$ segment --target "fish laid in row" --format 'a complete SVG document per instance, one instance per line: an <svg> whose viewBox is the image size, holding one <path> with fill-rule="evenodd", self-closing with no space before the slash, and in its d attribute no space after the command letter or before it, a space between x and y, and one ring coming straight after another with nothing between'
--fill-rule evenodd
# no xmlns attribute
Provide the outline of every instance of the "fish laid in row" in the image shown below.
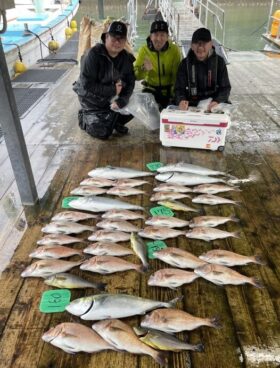
<svg viewBox="0 0 280 368"><path fill-rule="evenodd" d="M109 179L113 180L118 179L123 179L147 176L149 176L153 175L153 173L144 171L137 170L129 168L121 167L105 166L107 167L100 167L92 170L87 174L91 177L95 177Z"/></svg>
<svg viewBox="0 0 280 368"><path fill-rule="evenodd" d="M188 195L183 193L169 192L157 192L150 197L150 201L154 202L155 201L172 200L187 198L192 198Z"/></svg>
<svg viewBox="0 0 280 368"><path fill-rule="evenodd" d="M191 283L199 277L198 275L193 272L186 271L178 269L168 268L164 269L160 269L150 276L148 283L149 286L155 286L166 287L171 289L175 289L180 286Z"/></svg>
<svg viewBox="0 0 280 368"><path fill-rule="evenodd" d="M227 204L238 205L240 206L240 202L231 200L232 199L225 198L210 194L203 194L193 198L192 201L194 203L200 204L215 205Z"/></svg>
<svg viewBox="0 0 280 368"><path fill-rule="evenodd" d="M131 187L118 187L116 186L106 191L107 194L112 195L124 197L125 196L131 196L143 194L146 194L146 192L142 190Z"/></svg>
<svg viewBox="0 0 280 368"><path fill-rule="evenodd" d="M160 181L173 184L177 184L187 186L192 186L201 184L214 183L223 182L221 183L226 183L226 181L218 177L214 177L189 173L173 172L164 172L166 173L161 173L156 175L156 179Z"/></svg>
<svg viewBox="0 0 280 368"><path fill-rule="evenodd" d="M54 222L60 221L73 222L77 222L85 220L92 219L97 217L98 216L90 213L81 212L77 211L64 211L62 212L61 212L52 217L51 221Z"/></svg>
<svg viewBox="0 0 280 368"><path fill-rule="evenodd" d="M84 262L80 267L80 269L105 275L108 274L130 270L134 270L138 272L144 272L145 270L142 265L135 264L127 261L118 257L112 256L95 256Z"/></svg>
<svg viewBox="0 0 280 368"><path fill-rule="evenodd" d="M104 178L96 177L92 177L94 178L87 178L85 179L81 182L80 183L81 186L88 186L105 187L110 187L114 185L115 181Z"/></svg>
<svg viewBox="0 0 280 368"><path fill-rule="evenodd" d="M167 192L184 193L189 193L193 192L193 190L183 185L175 184L163 183L153 188L153 191L158 192Z"/></svg>
<svg viewBox="0 0 280 368"><path fill-rule="evenodd" d="M82 256L83 252L80 250L74 249L69 247L58 245L43 245L45 246L41 246L33 251L29 254L29 257L33 258L46 259L57 259L70 257L76 255Z"/></svg>
<svg viewBox="0 0 280 368"><path fill-rule="evenodd" d="M146 245L143 240L138 234L133 232L130 237L131 247L132 248L134 252L141 261L143 265L144 268L143 269L148 271L149 265L147 254L147 249Z"/></svg>
<svg viewBox="0 0 280 368"><path fill-rule="evenodd" d="M194 228L186 232L186 237L192 239L198 239L203 240L208 242L213 240L220 239L224 239L230 237L236 238L240 239L239 232L229 232L214 228L210 227L194 227Z"/></svg>
<svg viewBox="0 0 280 368"><path fill-rule="evenodd" d="M121 220L129 220L144 219L145 217L144 215L138 212L134 211L127 210L121 209L112 209L112 210L105 212L101 217L106 219Z"/></svg>
<svg viewBox="0 0 280 368"><path fill-rule="evenodd" d="M88 237L88 240L93 241L108 242L117 242L128 241L130 238L130 233L123 232L121 231L103 230L100 230L98 231L97 231Z"/></svg>
<svg viewBox="0 0 280 368"><path fill-rule="evenodd" d="M105 194L107 193L107 189L102 188L104 187L88 186L80 186L76 188L75 188L72 190L70 192L71 195L86 196L98 195Z"/></svg>
<svg viewBox="0 0 280 368"><path fill-rule="evenodd" d="M21 277L43 277L43 278L67 271L75 267L80 265L84 262L82 261L73 262L71 261L66 261L57 259L53 259L49 260L50 259L46 260L40 260L35 262L30 265L21 273Z"/></svg>
<svg viewBox="0 0 280 368"><path fill-rule="evenodd" d="M193 208L186 205L185 204L178 201L172 200L161 200L163 201L158 201L158 205L159 204L163 206L164 206L173 210L187 212L201 212L198 210Z"/></svg>
<svg viewBox="0 0 280 368"><path fill-rule="evenodd" d="M106 230L114 230L127 232L131 233L132 232L138 232L140 229L136 226L125 220L120 220L106 219L97 223L96 222L96 226L102 228Z"/></svg>
<svg viewBox="0 0 280 368"><path fill-rule="evenodd" d="M231 191L242 191L237 187L236 187L224 184L202 184L197 186L193 189L194 194L195 193L210 194L214 194Z"/></svg>
<svg viewBox="0 0 280 368"><path fill-rule="evenodd" d="M160 260L174 267L181 268L187 268L194 269L202 265L206 264L206 262L200 259L191 253L188 252L179 248L172 247L168 247L154 252L153 254L155 258Z"/></svg>
<svg viewBox="0 0 280 368"><path fill-rule="evenodd" d="M239 219L234 216L225 217L219 216L198 216L200 217L195 217L190 220L189 222L189 226L190 228L201 227L216 227L216 226L224 224L230 221L237 222L239 222Z"/></svg>
<svg viewBox="0 0 280 368"><path fill-rule="evenodd" d="M211 263L225 266L229 267L234 266L241 266L246 265L250 263L265 265L266 264L264 260L259 256L247 256L235 253L230 251L220 249L216 249L206 252L199 256L199 258L209 263Z"/></svg>
<svg viewBox="0 0 280 368"><path fill-rule="evenodd" d="M59 273L52 276L47 277L44 281L46 285L52 286L63 289L65 288L69 289L88 288L94 288L99 290L100 291L104 291L106 286L106 284L101 282L90 282L78 276L72 274L66 273Z"/></svg>
<svg viewBox="0 0 280 368"><path fill-rule="evenodd" d="M84 225L77 223L69 221L70 222L62 221L58 221L56 222L52 222L46 225L41 229L43 233L60 234L77 234L81 233L85 231L94 231L96 227Z"/></svg>
<svg viewBox="0 0 280 368"><path fill-rule="evenodd" d="M146 238L156 240L164 240L169 238L173 238L177 237L181 235L185 235L187 233L184 231L178 230L171 228L167 227L163 227L147 226L138 233L140 236Z"/></svg>
<svg viewBox="0 0 280 368"><path fill-rule="evenodd" d="M116 256L120 257L121 256L132 255L135 253L130 249L113 242L98 242L88 245L83 251L83 252L89 254L99 256Z"/></svg>
<svg viewBox="0 0 280 368"><path fill-rule="evenodd" d="M49 234L45 236L37 241L37 244L40 245L55 245L53 244L59 245L70 244L82 242L82 243L86 242L82 239L78 238L63 234Z"/></svg>
<svg viewBox="0 0 280 368"><path fill-rule="evenodd" d="M158 168L157 170L159 173L174 172L191 173L199 175L213 176L217 175L224 176L232 176L225 172L209 169L205 167L200 166L187 163L183 162L179 162L177 163L167 164Z"/></svg>
<svg viewBox="0 0 280 368"><path fill-rule="evenodd" d="M149 225L157 227L171 227L169 228L178 227L184 227L189 225L189 221L186 221L175 217L155 216L154 216L149 218L145 221L146 226L147 225Z"/></svg>

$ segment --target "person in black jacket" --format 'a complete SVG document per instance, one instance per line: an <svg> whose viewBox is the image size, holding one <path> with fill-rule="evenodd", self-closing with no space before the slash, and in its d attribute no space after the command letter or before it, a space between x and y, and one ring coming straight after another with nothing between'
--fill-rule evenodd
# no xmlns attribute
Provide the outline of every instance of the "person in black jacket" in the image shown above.
<svg viewBox="0 0 280 368"><path fill-rule="evenodd" d="M215 53L215 49L213 45L210 31L205 28L200 28L193 33L191 47L186 58L184 58L179 66L175 86L175 95L176 103L181 110L187 110L189 106L197 106L198 102L205 99L212 98L212 100L208 106L207 110L209 111L220 102L229 102L229 97L231 88L226 65L223 58Z"/></svg>
<svg viewBox="0 0 280 368"><path fill-rule="evenodd" d="M78 81L74 83L73 89L78 95L80 103L82 108L79 112L79 126L92 136L101 139L108 139L112 134L114 129L121 134L128 134L128 128L124 125L134 117L131 115L122 115L114 110L126 106L133 91L135 83L133 64L135 57L124 49L127 37L127 27L123 22L113 21L110 26L107 33L102 35L102 39L103 43L98 44L91 48L81 64L81 72Z"/></svg>

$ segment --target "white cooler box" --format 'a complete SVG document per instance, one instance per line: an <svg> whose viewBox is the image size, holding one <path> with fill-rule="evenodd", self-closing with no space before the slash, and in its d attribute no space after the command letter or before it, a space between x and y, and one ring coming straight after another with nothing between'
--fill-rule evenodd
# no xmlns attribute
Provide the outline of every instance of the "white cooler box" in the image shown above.
<svg viewBox="0 0 280 368"><path fill-rule="evenodd" d="M223 151L224 149L226 133L230 125L230 117L226 114L205 113L170 109L163 109L160 116L160 139L163 146L175 146L179 147L215 150Z"/></svg>

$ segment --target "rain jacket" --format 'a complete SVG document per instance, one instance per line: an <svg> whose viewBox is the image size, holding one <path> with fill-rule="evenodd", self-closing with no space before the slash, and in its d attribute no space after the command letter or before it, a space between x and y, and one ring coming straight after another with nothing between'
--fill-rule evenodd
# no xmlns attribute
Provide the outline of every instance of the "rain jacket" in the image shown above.
<svg viewBox="0 0 280 368"><path fill-rule="evenodd" d="M189 101L191 105L196 105L201 100L211 97L218 103L224 102L228 102L231 88L226 65L224 59L220 56L216 54L214 47L213 47L211 56L205 61L199 61L192 50L189 50L187 57L183 59L179 67L175 87L175 94L176 104L179 105L180 101L185 100Z"/></svg>
<svg viewBox="0 0 280 368"><path fill-rule="evenodd" d="M147 45L142 46L139 51L136 61L134 63L134 68L135 76L137 80L143 80L147 83L145 85L153 87L168 87L170 90L172 96L176 79L176 75L181 59L181 55L178 46L174 44L169 40L161 51L156 51L153 46L149 36L147 39ZM144 71L142 68L145 58L149 59L153 65L153 70L149 71ZM166 95L167 94L167 90L163 89L161 94Z"/></svg>

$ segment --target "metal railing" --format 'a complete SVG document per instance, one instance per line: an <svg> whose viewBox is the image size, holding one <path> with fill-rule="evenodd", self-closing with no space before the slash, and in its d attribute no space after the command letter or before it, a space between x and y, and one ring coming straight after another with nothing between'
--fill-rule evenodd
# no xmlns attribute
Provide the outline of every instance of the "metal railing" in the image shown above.
<svg viewBox="0 0 280 368"><path fill-rule="evenodd" d="M129 24L128 29L128 38L132 45L133 47L134 43L134 40L137 35L137 0L129 0L127 4L127 13L128 19L127 19Z"/></svg>
<svg viewBox="0 0 280 368"><path fill-rule="evenodd" d="M158 3L158 7L160 10L164 19L165 19L169 26L169 28L172 34L171 35L174 41L179 41L179 35L180 19L180 15L178 11L174 5L172 0L159 0Z"/></svg>

